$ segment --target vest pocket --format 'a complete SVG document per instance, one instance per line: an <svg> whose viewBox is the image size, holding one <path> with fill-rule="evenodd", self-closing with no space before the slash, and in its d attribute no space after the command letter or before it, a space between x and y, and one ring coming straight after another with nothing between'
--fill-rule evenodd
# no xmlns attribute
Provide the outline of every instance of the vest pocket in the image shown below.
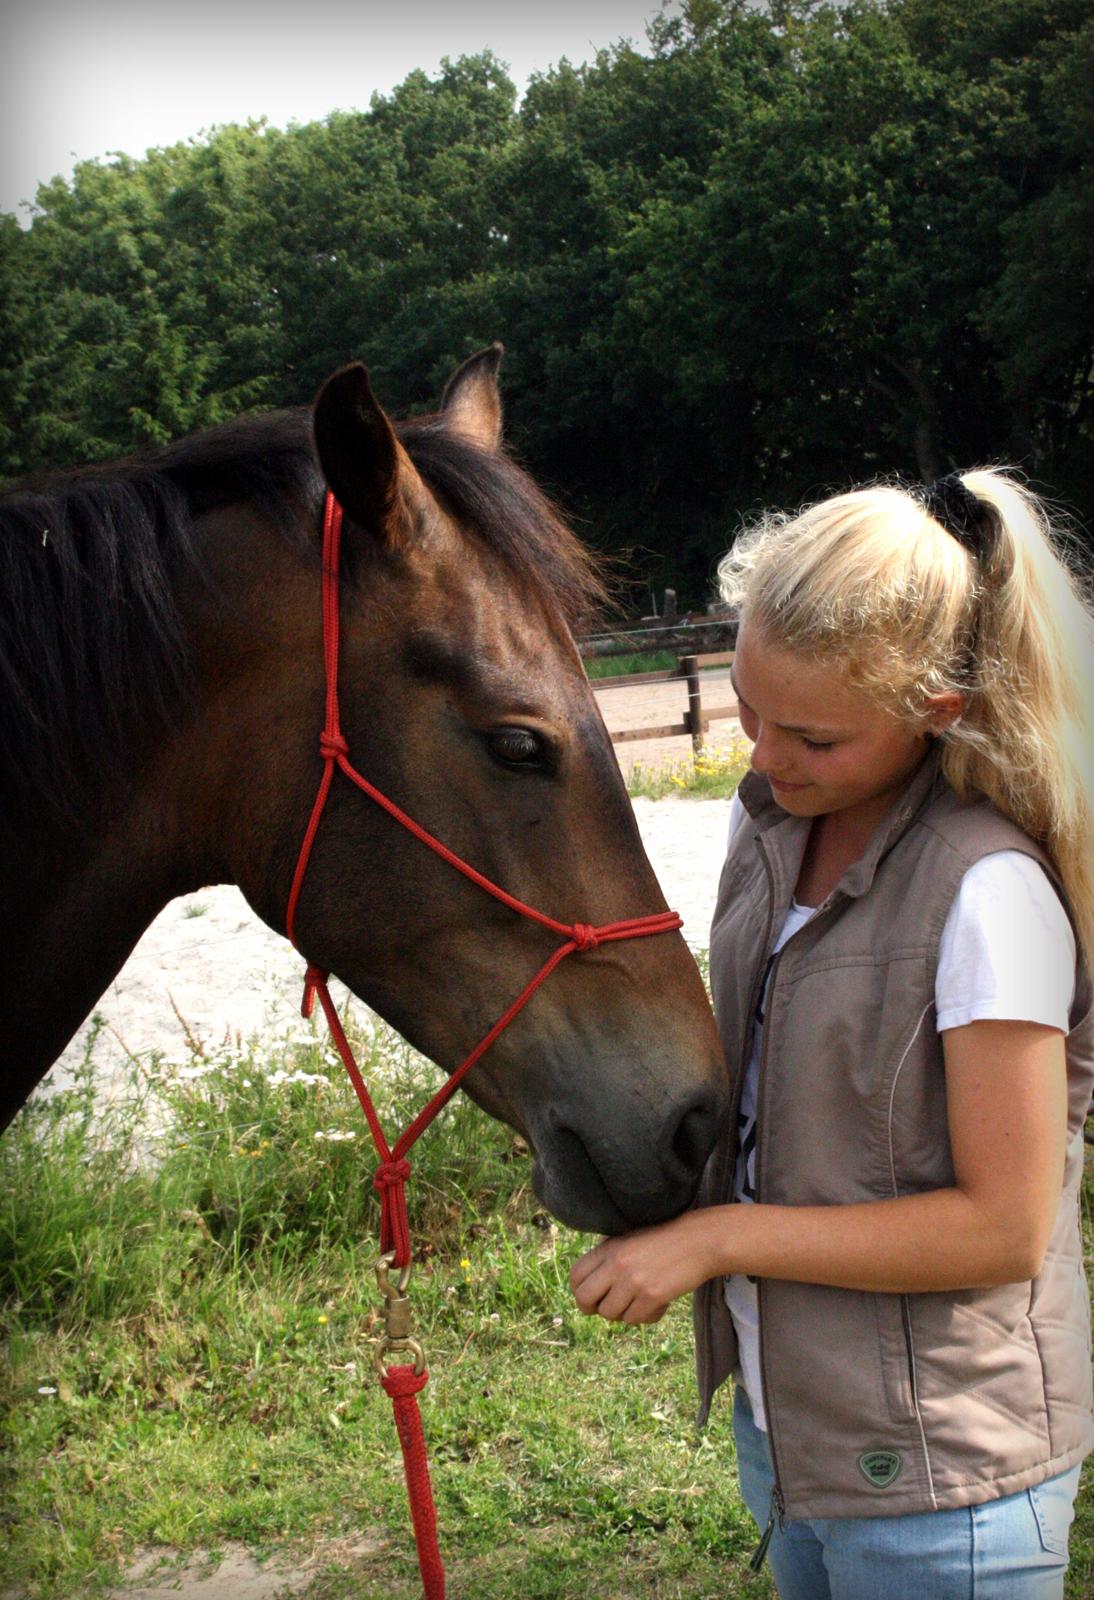
<svg viewBox="0 0 1094 1600"><path fill-rule="evenodd" d="M914 1372L906 1296L879 1293L873 1296L877 1324L879 1359L883 1391L890 1419L897 1422L905 1422L916 1417Z"/></svg>

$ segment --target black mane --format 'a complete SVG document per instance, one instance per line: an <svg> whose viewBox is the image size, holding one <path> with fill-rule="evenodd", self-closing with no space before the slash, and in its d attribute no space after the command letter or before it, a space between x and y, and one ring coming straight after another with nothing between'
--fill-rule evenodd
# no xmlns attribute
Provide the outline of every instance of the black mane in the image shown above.
<svg viewBox="0 0 1094 1600"><path fill-rule="evenodd" d="M185 700L189 676L185 626L175 601L178 576L200 565L193 521L204 512L239 502L256 507L303 553L318 557L317 531L324 488L312 442L309 411L301 410L236 420L143 456L25 479L0 499L0 819L8 829L30 816L77 820L91 795L116 771L130 742L171 726ZM503 558L521 583L546 596L572 626L580 627L604 600L596 565L529 477L506 456L483 451L433 417L398 424L399 438L425 481L460 522Z"/></svg>

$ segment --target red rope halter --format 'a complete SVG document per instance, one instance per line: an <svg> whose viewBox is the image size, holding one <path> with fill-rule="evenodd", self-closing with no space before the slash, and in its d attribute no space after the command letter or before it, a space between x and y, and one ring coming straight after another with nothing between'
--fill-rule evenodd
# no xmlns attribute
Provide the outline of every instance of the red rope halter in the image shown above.
<svg viewBox="0 0 1094 1600"><path fill-rule="evenodd" d="M373 1181L381 1196L381 1253L392 1253L394 1267L405 1268L411 1259L405 1187L411 1171L406 1153L455 1092L457 1086L560 963L573 952L584 953L606 943L674 931L683 925L678 913L668 911L596 926L562 923L520 901L479 873L400 809L350 764L346 739L341 731L338 700L340 547L342 509L329 491L324 515L322 601L326 695L325 723L319 742L323 771L295 870L286 913L286 933L295 946L295 918L303 882L336 768L423 844L483 890L516 912L557 933L564 940L503 1014L390 1148L330 995L325 972L308 963L301 1013L310 1018L317 995L337 1048L362 1107L380 1160ZM395 1404L397 1424L403 1451L426 1600L444 1600L444 1573L437 1546L431 1493L415 1393L423 1387L428 1375L406 1365L386 1367L381 1380Z"/></svg>

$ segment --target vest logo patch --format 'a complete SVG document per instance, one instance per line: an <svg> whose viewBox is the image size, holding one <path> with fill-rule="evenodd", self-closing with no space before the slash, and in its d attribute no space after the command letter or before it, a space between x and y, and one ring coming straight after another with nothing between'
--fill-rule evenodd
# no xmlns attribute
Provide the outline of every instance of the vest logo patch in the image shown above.
<svg viewBox="0 0 1094 1600"><path fill-rule="evenodd" d="M885 1450L874 1450L863 1453L858 1459L858 1466L863 1475L872 1486L879 1489L887 1488L896 1480L902 1469L902 1459L896 1452Z"/></svg>

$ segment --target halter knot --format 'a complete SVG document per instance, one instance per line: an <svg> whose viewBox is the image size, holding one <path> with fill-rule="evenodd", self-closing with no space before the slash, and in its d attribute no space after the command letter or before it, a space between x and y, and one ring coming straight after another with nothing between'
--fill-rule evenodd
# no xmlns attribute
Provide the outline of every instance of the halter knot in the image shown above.
<svg viewBox="0 0 1094 1600"><path fill-rule="evenodd" d="M325 760L333 760L348 754L348 744L344 736L339 732L331 733L324 730L320 736L319 744L321 756Z"/></svg>
<svg viewBox="0 0 1094 1600"><path fill-rule="evenodd" d="M571 932L578 953L584 953L596 949L600 942L596 930L590 925L582 923L574 923Z"/></svg>
<svg viewBox="0 0 1094 1600"><path fill-rule="evenodd" d="M311 1017L317 992L326 982L328 973L309 963L305 970L304 988L301 1006L301 1014L306 1020Z"/></svg>
<svg viewBox="0 0 1094 1600"><path fill-rule="evenodd" d="M409 1162L404 1158L399 1160L381 1163L374 1172L372 1181L375 1188L382 1193L386 1190L405 1183L409 1180L412 1168Z"/></svg>

